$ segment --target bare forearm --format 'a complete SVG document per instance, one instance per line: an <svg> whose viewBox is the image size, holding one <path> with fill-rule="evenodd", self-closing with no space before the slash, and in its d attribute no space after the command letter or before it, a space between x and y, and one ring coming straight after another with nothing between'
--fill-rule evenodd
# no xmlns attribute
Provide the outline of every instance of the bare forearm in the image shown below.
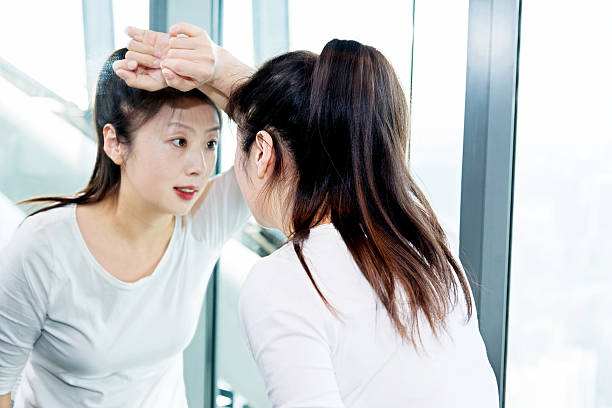
<svg viewBox="0 0 612 408"><path fill-rule="evenodd" d="M215 104L219 108L225 112L229 96L215 88L207 84L205 84L197 88L202 92L208 96Z"/></svg>
<svg viewBox="0 0 612 408"><path fill-rule="evenodd" d="M234 87L244 80L248 78L256 71L251 67L245 64L235 57L221 46L218 50L216 71L213 79L200 87L198 89L208 95L219 107L225 111L227 101Z"/></svg>
<svg viewBox="0 0 612 408"><path fill-rule="evenodd" d="M0 395L0 408L11 408L11 395L9 392L8 394Z"/></svg>

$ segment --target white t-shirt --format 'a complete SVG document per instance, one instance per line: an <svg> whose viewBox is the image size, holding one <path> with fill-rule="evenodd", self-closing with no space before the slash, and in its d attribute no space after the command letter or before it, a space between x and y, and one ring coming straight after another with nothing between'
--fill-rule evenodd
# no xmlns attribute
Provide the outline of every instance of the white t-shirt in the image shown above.
<svg viewBox="0 0 612 408"><path fill-rule="evenodd" d="M300 263L292 245L287 245L260 261L254 266L242 288L239 304L240 317L250 350L263 376L272 406L280 408L298 407L405 408L499 408L498 391L494 373L489 363L475 314L466 325L466 301L459 301L447 318L447 333L436 340L426 322L421 322L421 333L424 350L417 351L412 345L401 341L393 327L385 309L378 301L375 293L357 266L340 235L333 225L327 224L313 228L304 246L304 256L320 289L330 304L340 312L340 319L336 318L324 304Z"/></svg>
<svg viewBox="0 0 612 408"><path fill-rule="evenodd" d="M183 377L183 351L189 344L195 332L208 281L223 244L244 225L251 214L238 188L233 169L215 178L204 203L194 216L177 217L168 247L153 273L133 283L126 283L107 273L96 261L85 244L76 221L74 205L47 211L26 219L0 257L0 395L10 392L23 369L23 376L15 398L15 408L94 407L116 408L187 407Z"/></svg>

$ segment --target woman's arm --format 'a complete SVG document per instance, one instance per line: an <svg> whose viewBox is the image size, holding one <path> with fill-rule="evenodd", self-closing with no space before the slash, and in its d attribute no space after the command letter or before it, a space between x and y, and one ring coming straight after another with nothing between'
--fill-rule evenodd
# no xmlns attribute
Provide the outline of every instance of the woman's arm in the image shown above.
<svg viewBox="0 0 612 408"><path fill-rule="evenodd" d="M201 85L198 89L210 97L218 107L225 111L228 99L231 93L232 89L242 81L250 77L254 72L253 68L245 64L235 57L226 49L218 47L216 54L217 62L215 72L210 81Z"/></svg>
<svg viewBox="0 0 612 408"><path fill-rule="evenodd" d="M203 29L188 23L179 23L171 26L169 34L129 27L127 33L132 39L128 45L128 52L125 60L118 61L113 64L115 71L128 85L143 89L154 90L169 86L185 91L196 88L208 95L224 111L229 95L235 85L252 74L254 69L243 63L228 51L214 43Z"/></svg>
<svg viewBox="0 0 612 408"><path fill-rule="evenodd" d="M0 408L11 408L11 393L7 393L9 394L0 395Z"/></svg>
<svg viewBox="0 0 612 408"><path fill-rule="evenodd" d="M0 258L0 389L5 405L10 398L9 393L17 383L45 323L50 301L49 295L55 286L56 278L54 263L54 254L49 236L37 217L27 217L17 230L8 245L3 249Z"/></svg>
<svg viewBox="0 0 612 408"><path fill-rule="evenodd" d="M212 41L205 30L188 23L178 23L169 28L169 48L166 58L161 60L162 71L169 86L184 90L197 88L206 94L224 111L231 92L236 85L253 74L254 69L241 61L224 48L220 47ZM171 72L164 72L168 68Z"/></svg>

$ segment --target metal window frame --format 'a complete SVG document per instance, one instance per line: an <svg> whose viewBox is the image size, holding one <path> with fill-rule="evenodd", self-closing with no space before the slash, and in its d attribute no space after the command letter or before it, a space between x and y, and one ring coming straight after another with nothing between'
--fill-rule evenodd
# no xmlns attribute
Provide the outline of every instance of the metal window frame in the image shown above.
<svg viewBox="0 0 612 408"><path fill-rule="evenodd" d="M508 296L510 272L512 212L514 177L516 107L520 34L520 14L521 0L469 0L468 48L461 194L460 239L460 259L473 280L472 288L479 317L479 327L487 349L488 356L497 378L500 396L500 406L504 407L508 308Z"/></svg>

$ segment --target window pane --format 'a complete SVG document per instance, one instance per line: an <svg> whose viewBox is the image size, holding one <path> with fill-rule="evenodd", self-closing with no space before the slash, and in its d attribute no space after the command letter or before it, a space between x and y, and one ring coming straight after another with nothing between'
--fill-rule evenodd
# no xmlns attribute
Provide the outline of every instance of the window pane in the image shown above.
<svg viewBox="0 0 612 408"><path fill-rule="evenodd" d="M454 0L414 1L414 66L412 66L412 35L413 2L380 1L375 4L365 1L331 1L321 0L305 2L297 0L291 0L289 4L291 49L307 49L318 53L331 38L354 39L377 48L389 59L401 81L406 97L410 99L410 88L412 84L412 101L410 149L411 169L418 184L424 191L448 236L451 246L457 252L458 245L463 129L467 46L468 0Z"/></svg>
<svg viewBox="0 0 612 408"><path fill-rule="evenodd" d="M456 254L458 253L461 174L463 143L463 128L465 99L468 14L469 0L433 0L421 1L417 0L415 6L414 62L412 84L412 102L410 155L411 169L418 184L423 189L447 235L450 244Z"/></svg>
<svg viewBox="0 0 612 408"><path fill-rule="evenodd" d="M222 45L241 61L251 66L254 66L253 27L252 4L252 0L226 0L223 3ZM229 126L224 126L222 138L222 146L220 152L220 159L222 171L229 169L234 163L234 154L236 143L236 127L232 122ZM224 123L229 124L229 118L224 114Z"/></svg>
<svg viewBox="0 0 612 408"><path fill-rule="evenodd" d="M263 381L244 341L238 317L238 298L240 288L254 263L259 259L259 255L252 250L257 246L253 241L260 237L260 229L252 219L247 228L224 246L219 263L217 302L216 347L217 389L218 387L217 406L264 408L269 407ZM223 4L223 26L222 45L243 62L254 67L252 0L225 0ZM236 126L224 115L219 160L223 172L234 165L234 153L236 146Z"/></svg>
<svg viewBox="0 0 612 408"><path fill-rule="evenodd" d="M7 242L24 214L14 203L35 196L75 193L85 187L95 160L96 144L88 101L86 74L86 62L82 0L68 0L60 11L54 2L36 2L36 13L32 13L32 2L12 2L4 7L0 27L0 35L3 53L0 62L0 127L2 138L0 149L0 207L2 209L0 219L4 227L0 239L0 247ZM121 25L148 25L148 0L129 1L114 0L114 16L120 16ZM24 31L23 21L36 29ZM117 26L110 21L109 26Z"/></svg>
<svg viewBox="0 0 612 408"><path fill-rule="evenodd" d="M289 20L290 46L291 50L308 50L319 53L327 42L334 38L355 40L375 47L386 56L400 77L404 91L407 96L410 84L411 62L412 26L412 1L379 0L375 4L370 1L360 0L339 0L335 1L323 0L312 0L308 1L294 0L289 0Z"/></svg>
<svg viewBox="0 0 612 408"><path fill-rule="evenodd" d="M113 21L115 44L115 49L126 47L130 39L125 32L125 27L130 26L141 28L149 28L149 6L150 0L112 0L113 10Z"/></svg>
<svg viewBox="0 0 612 408"><path fill-rule="evenodd" d="M0 21L0 33L2 54L1 59L10 64L64 99L74 103L82 109L86 109L88 104L87 86L85 68L85 55L82 10L82 0L67 0L62 2L60 13L58 3L51 1L40 1L33 3L29 1L14 1L3 3Z"/></svg>
<svg viewBox="0 0 612 408"><path fill-rule="evenodd" d="M612 276L608 257L612 244L610 233L612 226L612 119L612 77L612 55L609 50L612 39L612 3L606 0L585 0L579 3L566 0L544 0L523 3L518 102L514 213L507 372L507 407L514 408L553 406L557 408L612 408L612 327L609 312L612 308Z"/></svg>
<svg viewBox="0 0 612 408"><path fill-rule="evenodd" d="M88 98L86 67L92 61L86 62L82 0L65 0L59 8L57 2L10 2L4 4L0 20L0 96L0 209L0 250L7 244L25 215L26 208L16 206L16 202L36 196L73 194L86 186L95 161L96 145Z"/></svg>

